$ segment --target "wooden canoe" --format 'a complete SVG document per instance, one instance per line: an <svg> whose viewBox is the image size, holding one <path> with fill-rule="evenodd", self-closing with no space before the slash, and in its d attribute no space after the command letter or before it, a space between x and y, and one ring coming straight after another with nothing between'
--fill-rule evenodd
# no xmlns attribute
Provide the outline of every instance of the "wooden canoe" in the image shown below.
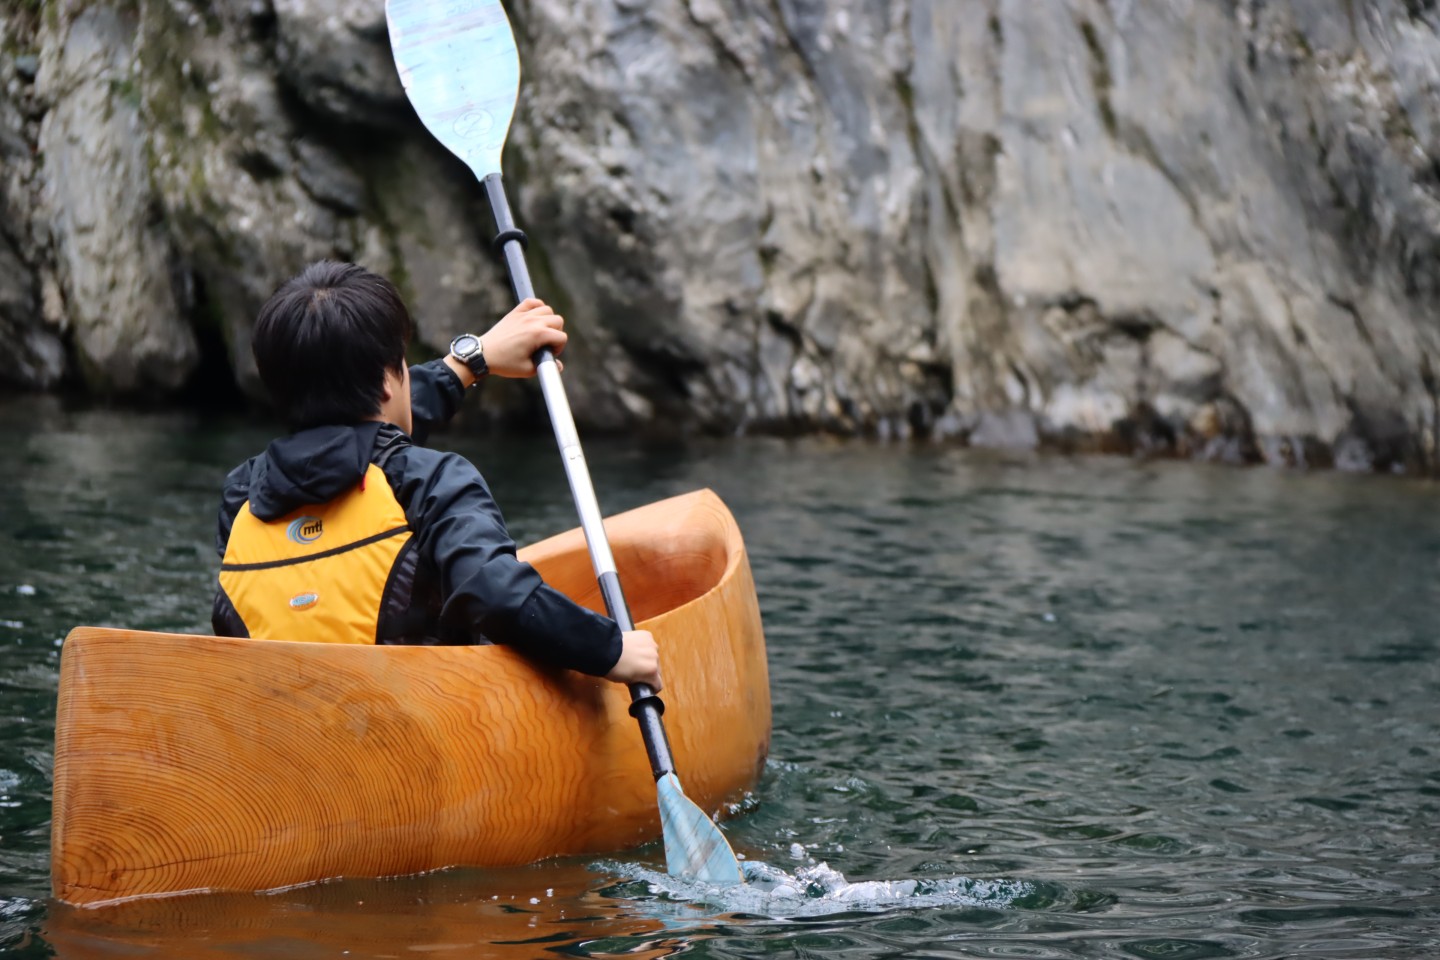
<svg viewBox="0 0 1440 960"><path fill-rule="evenodd" d="M55 898L77 906L182 892L263 890L332 878L399 876L453 865L500 866L627 848L659 837L655 789L624 686L565 671L541 669L506 647L398 647L248 640L80 627L64 643L57 709L52 840L52 882ZM666 725L685 793L705 810L719 812L753 786L767 752L771 717L765 647L752 577L739 529L720 499L706 489L611 517L605 525L634 618L661 643ZM520 551L549 583L594 610L602 604L578 528Z"/></svg>

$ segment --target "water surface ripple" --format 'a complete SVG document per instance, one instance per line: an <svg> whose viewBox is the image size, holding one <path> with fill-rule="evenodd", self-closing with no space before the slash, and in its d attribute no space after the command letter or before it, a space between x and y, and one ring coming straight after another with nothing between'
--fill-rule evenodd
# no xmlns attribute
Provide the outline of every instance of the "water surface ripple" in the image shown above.
<svg viewBox="0 0 1440 960"><path fill-rule="evenodd" d="M726 831L764 881L728 897L666 879L659 849L501 871L455 870L400 880L335 882L283 893L153 900L107 911L77 911L47 902L51 756L60 639L77 623L182 631L205 630L215 563L211 547L215 493L226 468L264 445L260 427L173 415L112 414L28 401L0 406L0 440L8 454L0 496L0 952L19 957L401 957L418 951L469 957L613 956L785 957L1424 957L1440 955L1437 826L1440 798L1440 663L1435 628L1440 550L1436 487L1419 481L1102 459L1005 456L923 447L747 440L656 447L615 441L586 444L601 501L608 513L708 485L736 512L752 557L768 639L776 720L771 759L761 785ZM444 439L482 466L521 541L573 526L564 479L549 441Z"/></svg>

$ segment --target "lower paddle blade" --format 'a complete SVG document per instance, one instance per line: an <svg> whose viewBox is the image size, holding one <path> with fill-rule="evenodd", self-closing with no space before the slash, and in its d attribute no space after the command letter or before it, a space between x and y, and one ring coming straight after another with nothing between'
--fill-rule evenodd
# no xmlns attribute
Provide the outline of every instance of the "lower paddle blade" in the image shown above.
<svg viewBox="0 0 1440 960"><path fill-rule="evenodd" d="M716 824L694 803L686 797L676 776L671 772L657 779L658 802L662 826L668 874L718 885L735 885L743 881L740 865L727 840Z"/></svg>

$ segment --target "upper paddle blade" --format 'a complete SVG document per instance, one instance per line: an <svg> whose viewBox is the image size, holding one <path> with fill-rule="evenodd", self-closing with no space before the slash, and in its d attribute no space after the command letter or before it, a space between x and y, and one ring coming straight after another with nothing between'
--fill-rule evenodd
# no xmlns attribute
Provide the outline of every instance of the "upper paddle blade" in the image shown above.
<svg viewBox="0 0 1440 960"><path fill-rule="evenodd" d="M685 796L675 775L669 772L657 780L658 799L667 863L667 872L673 875L720 885L734 885L744 882L740 866L728 842L716 824Z"/></svg>
<svg viewBox="0 0 1440 960"><path fill-rule="evenodd" d="M520 69L517 49L501 0L387 0L386 13L393 54L403 87L416 112L432 135L471 168L479 179L501 171L501 154L514 112L519 85Z"/></svg>

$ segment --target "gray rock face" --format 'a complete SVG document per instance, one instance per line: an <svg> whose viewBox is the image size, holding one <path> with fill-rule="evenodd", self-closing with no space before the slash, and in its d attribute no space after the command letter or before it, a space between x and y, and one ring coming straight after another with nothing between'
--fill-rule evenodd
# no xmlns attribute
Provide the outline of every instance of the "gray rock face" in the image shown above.
<svg viewBox="0 0 1440 960"><path fill-rule="evenodd" d="M647 4L598 9L532 0L523 11L533 47L568 51L531 71L526 149L551 178L551 203L532 202L531 216L584 224L555 244L571 275L584 263L610 263L627 238L659 259L590 298L599 318L663 307L674 319L636 332L638 344L661 345L656 365L703 418L726 423L967 434L973 443L1029 445L1043 439L1284 462L1337 458L1348 467L1434 462L1436 405L1430 356L1435 350L1437 176L1440 47L1435 10L1405 3L1228 4L994 0ZM640 369L645 355L612 330Z"/></svg>
<svg viewBox="0 0 1440 960"><path fill-rule="evenodd" d="M47 389L59 383L65 370L64 348L57 335L37 321L40 315L39 302L34 276L7 239L0 235L0 339L8 346L0 360L0 382L23 388Z"/></svg>
<svg viewBox="0 0 1440 960"><path fill-rule="evenodd" d="M369 126L395 126L407 115L406 100L389 51L383 3L324 0L272 0L277 26L276 56L282 76L295 94L310 108L334 121Z"/></svg>
<svg viewBox="0 0 1440 960"><path fill-rule="evenodd" d="M33 144L39 133L36 118L41 111L35 106L32 87L38 68L38 57L21 53L8 62L0 60L0 144L0 345L0 385L29 389L47 389L58 385L66 370L65 350L57 329L46 323L41 298L41 283L33 254L37 246L30 234L36 169ZM8 35L0 29L0 38Z"/></svg>
<svg viewBox="0 0 1440 960"><path fill-rule="evenodd" d="M512 201L532 237L532 271L572 325L567 379L578 414L592 428L655 422L717 431L796 430L959 437L984 445L1065 445L1370 469L1437 465L1440 268L1440 15L1432 5L1398 0L1318 0L1305 4L1199 0L771 0L513 0L526 77L506 165ZM108 389L172 388L196 361L196 341L226 346L240 384L256 390L247 337L258 304L308 258L357 258L397 279L431 348L492 321L505 307L505 286L484 244L490 224L474 180L417 127L390 66L381 0L336 4L302 0L140 0L139 4L65 3L53 28L4 27L14 46L0 117L24 112L27 69L38 89L39 134L7 122L6 156L43 146L44 168L5 193L23 223L0 252L20 265L0 283L0 322L27 324L51 345L0 367L54 370L61 337L92 381ZM487 410L533 407L533 392L490 386ZM42 387L59 374L5 374Z"/></svg>
<svg viewBox="0 0 1440 960"><path fill-rule="evenodd" d="M194 334L182 317L172 284L170 239L163 223L154 218L145 136L131 74L135 25L124 14L103 6L82 11L49 42L37 81L40 95L53 103L40 125L43 195L41 214L50 228L55 260L82 374L96 391L129 393L173 390L184 384L198 359Z"/></svg>

